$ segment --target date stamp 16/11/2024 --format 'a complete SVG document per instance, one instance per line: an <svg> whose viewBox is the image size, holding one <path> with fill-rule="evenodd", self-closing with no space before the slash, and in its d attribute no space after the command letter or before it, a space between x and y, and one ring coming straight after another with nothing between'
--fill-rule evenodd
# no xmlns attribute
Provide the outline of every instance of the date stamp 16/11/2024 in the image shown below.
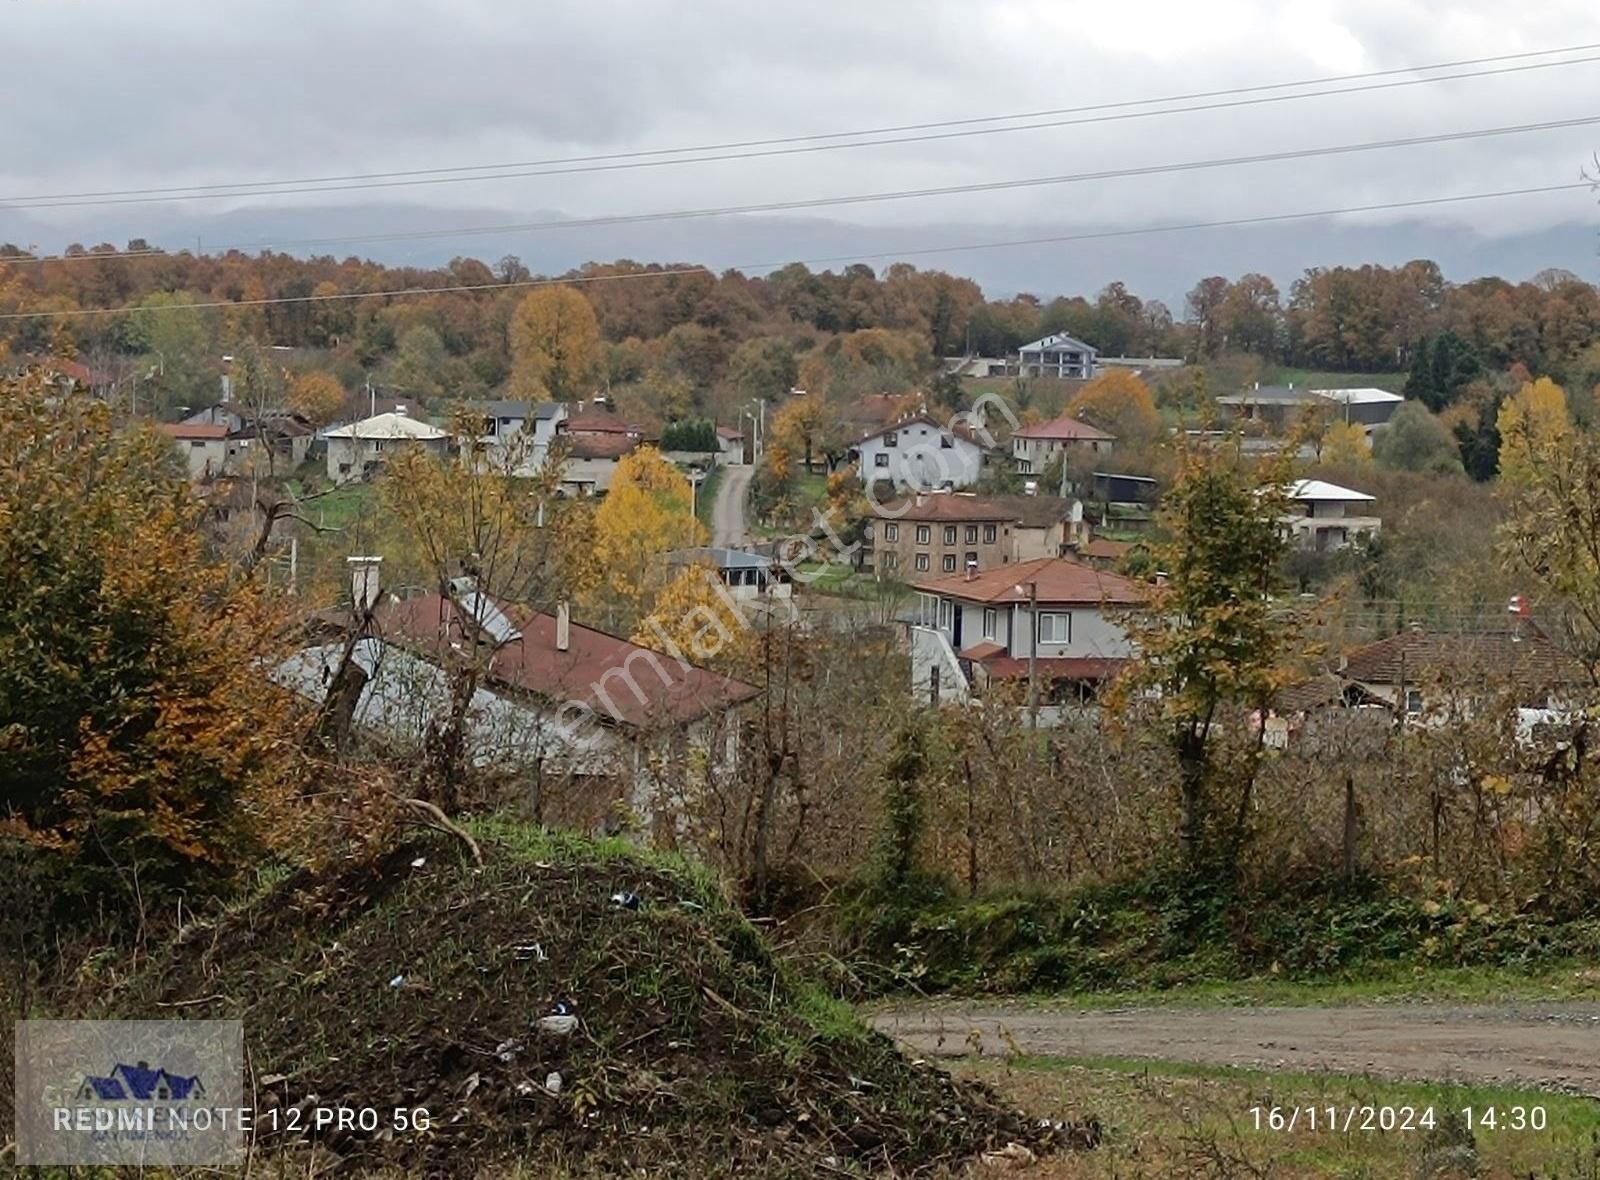
<svg viewBox="0 0 1600 1180"><path fill-rule="evenodd" d="M1253 1106L1248 1112L1254 1130L1259 1132L1304 1133L1424 1133L1434 1130L1447 1118L1456 1117L1470 1132L1542 1132L1548 1127L1547 1108L1537 1104L1454 1108L1443 1110L1430 1106L1389 1105Z"/></svg>

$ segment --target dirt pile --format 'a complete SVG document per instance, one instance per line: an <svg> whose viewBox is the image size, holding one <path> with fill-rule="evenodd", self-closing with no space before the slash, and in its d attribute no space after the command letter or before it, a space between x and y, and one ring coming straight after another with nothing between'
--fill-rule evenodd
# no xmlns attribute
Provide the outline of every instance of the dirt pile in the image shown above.
<svg viewBox="0 0 1600 1180"><path fill-rule="evenodd" d="M1000 1106L989 1092L902 1056L889 1041L772 956L760 934L726 904L710 879L677 861L639 857L621 847L545 836L510 823L475 826L487 863L477 868L458 841L428 838L337 879L287 881L214 925L195 929L112 1003L118 1013L148 1016L155 1011L244 1020L256 1095L259 1159L296 1159L313 1150L339 1157L352 1170L427 1175L671 1172L685 1175L931 1173L1015 1141L1037 1151L1093 1141L1093 1127L1045 1126ZM316 1126L318 1112L336 1108L377 1113L367 1124Z"/></svg>

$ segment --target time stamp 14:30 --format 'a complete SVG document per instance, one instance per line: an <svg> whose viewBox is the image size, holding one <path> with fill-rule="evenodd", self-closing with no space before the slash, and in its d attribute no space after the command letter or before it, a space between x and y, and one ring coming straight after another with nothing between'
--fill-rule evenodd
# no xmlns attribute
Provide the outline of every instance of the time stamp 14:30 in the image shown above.
<svg viewBox="0 0 1600 1180"><path fill-rule="evenodd" d="M1548 1126L1547 1109L1541 1105L1515 1105L1456 1108L1444 1113L1431 1106L1386 1105L1309 1106L1253 1106L1249 1111L1254 1130L1261 1132L1335 1132L1346 1133L1429 1131L1437 1127L1446 1114L1456 1114L1469 1132L1523 1131L1542 1132Z"/></svg>

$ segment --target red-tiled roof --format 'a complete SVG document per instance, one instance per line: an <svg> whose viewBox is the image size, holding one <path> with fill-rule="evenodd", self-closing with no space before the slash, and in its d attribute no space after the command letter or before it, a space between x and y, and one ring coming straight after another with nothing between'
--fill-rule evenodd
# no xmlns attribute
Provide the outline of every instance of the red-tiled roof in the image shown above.
<svg viewBox="0 0 1600 1180"><path fill-rule="evenodd" d="M1117 675L1126 663L1126 659L1101 657L1040 657L1037 661L1037 674L1041 680L1106 681ZM1001 655L981 662L985 672L992 679L1019 679L1028 676L1028 660L1024 657Z"/></svg>
<svg viewBox="0 0 1600 1180"><path fill-rule="evenodd" d="M562 428L571 433L625 434L642 437L645 429L639 423L627 421L616 415L605 412L591 412L591 413L569 416L562 424Z"/></svg>
<svg viewBox="0 0 1600 1180"><path fill-rule="evenodd" d="M570 437L569 457L584 459L618 459L636 449L640 444L639 436L623 434L597 434L583 433Z"/></svg>
<svg viewBox="0 0 1600 1180"><path fill-rule="evenodd" d="M1042 605L1064 604L1083 605L1138 605L1147 599L1146 587L1127 578L1063 558L1041 558L978 572L968 578L964 573L913 584L916 590L971 602L994 603L1019 603L1028 601L1028 583L1036 584L1038 602Z"/></svg>
<svg viewBox="0 0 1600 1180"><path fill-rule="evenodd" d="M960 657L981 662L1002 654L1006 650L1004 646L996 642L990 641L980 643L961 652Z"/></svg>
<svg viewBox="0 0 1600 1180"><path fill-rule="evenodd" d="M685 722L758 695L758 688L646 649L621 638L574 623L569 628L568 651L556 648L556 618L521 606L504 609L523 636L497 651L488 680L523 690L555 703L578 702L601 718L637 727L664 722ZM377 615L380 635L430 655L461 635L458 612L438 594L430 594L380 608Z"/></svg>
<svg viewBox="0 0 1600 1180"><path fill-rule="evenodd" d="M1115 436L1070 416L1064 415L1050 422L1026 427L1014 432L1013 437L1055 441L1113 441Z"/></svg>
<svg viewBox="0 0 1600 1180"><path fill-rule="evenodd" d="M742 440L745 434L739 429L729 426L718 426L715 431L720 438L731 440Z"/></svg>
<svg viewBox="0 0 1600 1180"><path fill-rule="evenodd" d="M1116 561L1127 555L1134 548L1131 543L1096 537L1080 547L1078 551L1082 556L1104 560Z"/></svg>
<svg viewBox="0 0 1600 1180"><path fill-rule="evenodd" d="M1518 681L1551 685L1576 683L1585 680L1581 666L1530 622L1518 628L1457 634L1411 629L1346 653L1340 673L1348 679L1370 684L1396 684L1403 678L1410 684L1444 674L1510 677Z"/></svg>
<svg viewBox="0 0 1600 1180"><path fill-rule="evenodd" d="M175 439L190 440L223 440L229 435L228 427L223 424L181 423L164 423L156 425L157 430Z"/></svg>
<svg viewBox="0 0 1600 1180"><path fill-rule="evenodd" d="M953 494L932 494L885 504L874 514L888 521L1013 521L1019 518L1015 510L986 498Z"/></svg>

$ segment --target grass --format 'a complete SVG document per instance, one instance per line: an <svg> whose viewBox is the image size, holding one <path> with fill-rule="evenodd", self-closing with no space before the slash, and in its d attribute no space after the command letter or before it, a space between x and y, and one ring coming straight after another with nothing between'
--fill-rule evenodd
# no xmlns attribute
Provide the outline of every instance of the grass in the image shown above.
<svg viewBox="0 0 1600 1180"><path fill-rule="evenodd" d="M714 509L719 488L726 470L720 465L714 465L709 470L696 492L695 516L705 528L709 537L714 531Z"/></svg>
<svg viewBox="0 0 1600 1180"><path fill-rule="evenodd" d="M1270 1176L1278 1180L1313 1177L1465 1176L1443 1165L1474 1161L1477 1176L1593 1179L1600 1140L1600 1104L1592 1099L1509 1087L1397 1082L1348 1075L1292 1073L1120 1058L1022 1058L969 1061L955 1067L956 1071L995 1086L1004 1097L1043 1117L1058 1118L1093 1113L1104 1124L1105 1140L1099 1151L1047 1159L1033 1175L1074 1180L1142 1176ZM1545 1130L1467 1130L1458 1112L1468 1109L1544 1108ZM1391 1131L1342 1129L1346 1110L1368 1107L1410 1107L1418 1125L1431 1110L1434 1127ZM1295 1130L1272 1130L1267 1118L1272 1107L1301 1110ZM1305 1127L1307 1108L1335 1109L1339 1129Z"/></svg>
<svg viewBox="0 0 1600 1180"><path fill-rule="evenodd" d="M1267 370L1272 384L1284 384L1293 383L1296 387L1323 388L1377 388L1393 393L1401 393L1407 377L1406 372L1380 373L1370 373L1325 371L1288 367ZM1263 384L1269 383L1269 377L1263 376Z"/></svg>

